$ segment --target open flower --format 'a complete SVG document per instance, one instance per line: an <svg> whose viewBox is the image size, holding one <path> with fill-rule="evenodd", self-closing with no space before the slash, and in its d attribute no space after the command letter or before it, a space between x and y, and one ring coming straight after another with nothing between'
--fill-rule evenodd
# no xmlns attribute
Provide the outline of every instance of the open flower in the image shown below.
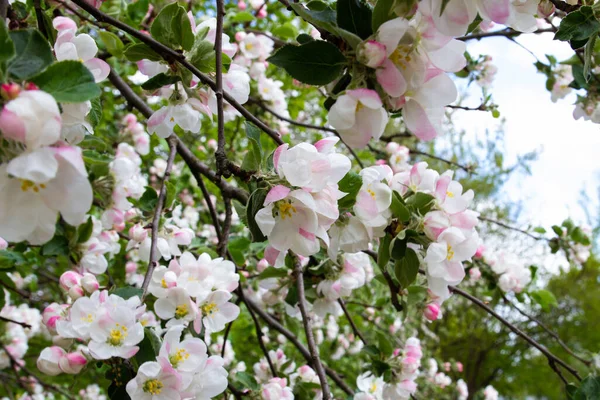
<svg viewBox="0 0 600 400"><path fill-rule="evenodd" d="M226 324L234 320L238 317L240 310L238 306L229 302L232 297L231 293L222 290L218 290L213 292L203 299L197 299L196 305L198 312L194 324L194 329L199 334L203 325L207 334L218 332L224 329Z"/></svg>
<svg viewBox="0 0 600 400"><path fill-rule="evenodd" d="M132 400L180 400L181 378L177 372L171 367L167 360L159 358L159 362L145 362L139 368L136 377L127 383L126 390Z"/></svg>
<svg viewBox="0 0 600 400"><path fill-rule="evenodd" d="M144 331L142 325L136 321L136 317L133 311L129 307L119 307L108 309L108 312L97 320L90 332L91 340L88 346L93 357L100 360L104 360L113 357L129 358L135 355L140 348L136 345L144 339Z"/></svg>
<svg viewBox="0 0 600 400"><path fill-rule="evenodd" d="M166 297L157 300L154 306L154 310L159 317L164 320L169 320L166 326L182 325L194 320L196 317L196 308L189 295L184 289L177 287L170 289L169 290Z"/></svg>

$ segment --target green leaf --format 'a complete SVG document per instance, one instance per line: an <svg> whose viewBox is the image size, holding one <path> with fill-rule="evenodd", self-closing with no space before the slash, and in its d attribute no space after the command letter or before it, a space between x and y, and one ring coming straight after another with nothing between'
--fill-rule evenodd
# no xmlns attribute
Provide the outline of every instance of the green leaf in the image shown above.
<svg viewBox="0 0 600 400"><path fill-rule="evenodd" d="M298 34L298 30L294 25L289 22L287 22L283 24L276 27L272 30L272 34L275 36L280 37L284 39L295 39Z"/></svg>
<svg viewBox="0 0 600 400"><path fill-rule="evenodd" d="M356 201L357 194L362 186L362 176L351 171L345 175L343 179L339 181L338 187L341 192L347 193L345 196L338 200L338 207L341 209L349 209L353 207Z"/></svg>
<svg viewBox="0 0 600 400"><path fill-rule="evenodd" d="M583 72L586 82L589 82L592 72L591 72L593 64L594 47L597 39L597 34L594 34L588 41L585 46L584 53L584 70Z"/></svg>
<svg viewBox="0 0 600 400"><path fill-rule="evenodd" d="M529 293L530 297L537 303L541 306L544 311L549 311L552 306L558 305L557 299L555 297L550 291L542 289Z"/></svg>
<svg viewBox="0 0 600 400"><path fill-rule="evenodd" d="M416 279L418 272L420 264L419 259L415 251L409 248L407 248L404 257L395 263L395 273L398 280L402 288L408 288Z"/></svg>
<svg viewBox="0 0 600 400"><path fill-rule="evenodd" d="M65 256L69 256L69 242L66 237L57 235L55 235L51 240L43 245L41 251L42 255L49 256L58 256L60 255Z"/></svg>
<svg viewBox="0 0 600 400"><path fill-rule="evenodd" d="M229 241L228 248L234 262L238 265L244 265L246 262L246 258L245 254L249 249L251 241L245 237L239 237Z"/></svg>
<svg viewBox="0 0 600 400"><path fill-rule="evenodd" d="M532 230L535 232L540 234L544 234L546 233L546 229L542 227L536 227Z"/></svg>
<svg viewBox="0 0 600 400"><path fill-rule="evenodd" d="M192 49L189 56L190 63L202 71L206 73L215 72L216 68L215 59L216 57L214 49L214 45L210 42L205 40L196 40Z"/></svg>
<svg viewBox="0 0 600 400"><path fill-rule="evenodd" d="M257 391L260 387L257 382L253 375L250 374L246 372L237 372L235 376L235 379L241 384L243 388L247 388L253 391Z"/></svg>
<svg viewBox="0 0 600 400"><path fill-rule="evenodd" d="M400 221L405 222L410 220L410 212L405 205L403 200L401 196L398 192L394 190L392 197L392 202L390 206L392 212L394 216L400 220Z"/></svg>
<svg viewBox="0 0 600 400"><path fill-rule="evenodd" d="M384 355L388 357L392 355L394 348L392 344L387 335L381 332L378 332L377 335L379 348Z"/></svg>
<svg viewBox="0 0 600 400"><path fill-rule="evenodd" d="M19 252L8 250L0 250L0 270L3 270L12 268L16 265L24 263L26 260L24 256ZM3 297L5 296L0 296Z"/></svg>
<svg viewBox="0 0 600 400"><path fill-rule="evenodd" d="M143 292L142 288L138 288L131 286L124 286L111 291L110 292L110 293L118 296L126 300L133 297L137 296L141 299Z"/></svg>
<svg viewBox="0 0 600 400"><path fill-rule="evenodd" d="M302 18L314 26L327 31L343 39L354 49L362 42L361 38L353 33L337 26L336 17L336 12L328 7L321 9L320 8L314 9L308 9L299 3L294 3L290 5L294 11Z"/></svg>
<svg viewBox="0 0 600 400"><path fill-rule="evenodd" d="M128 5L126 11L129 18L133 23L139 24L148 12L149 6L149 0L138 0L134 2L129 4Z"/></svg>
<svg viewBox="0 0 600 400"><path fill-rule="evenodd" d="M597 35L600 30L600 22L596 19L590 6L583 6L576 11L570 13L562 19L558 30L555 35L554 39L564 41L580 41L589 39L593 35Z"/></svg>
<svg viewBox="0 0 600 400"><path fill-rule="evenodd" d="M557 236L562 237L564 232L563 233L563 229L559 226L557 225L553 225L552 228L552 229Z"/></svg>
<svg viewBox="0 0 600 400"><path fill-rule="evenodd" d="M249 140L251 146L250 147L244 158L241 168L248 171L260 171L263 156L262 149L261 141L260 140L261 130L254 125L246 121L245 127L246 135Z"/></svg>
<svg viewBox="0 0 600 400"><path fill-rule="evenodd" d="M296 40L299 44L303 44L314 41L315 39L311 36L307 34L303 33L299 35L298 35L296 39Z"/></svg>
<svg viewBox="0 0 600 400"><path fill-rule="evenodd" d="M378 0L375 5L372 14L371 24L373 32L376 32L379 27L384 23L396 17L394 10L394 6L395 0Z"/></svg>
<svg viewBox="0 0 600 400"><path fill-rule="evenodd" d="M372 8L361 0L338 0L336 9L337 11L337 23L338 27L348 31L357 35L363 39L367 39L373 32L371 24L372 16Z"/></svg>
<svg viewBox="0 0 600 400"><path fill-rule="evenodd" d="M145 212L152 212L156 207L158 200L158 196L156 190L153 188L148 186L142 196L137 202L138 208Z"/></svg>
<svg viewBox="0 0 600 400"><path fill-rule="evenodd" d="M93 222L91 217L88 217L87 221L83 224L78 227L77 232L77 243L83 243L87 242L90 238L93 232Z"/></svg>
<svg viewBox="0 0 600 400"><path fill-rule="evenodd" d="M138 345L140 350L136 353L135 358L138 364L141 365L146 362L151 361L155 361L159 353L161 345L160 340L154 331L150 328L144 328L144 338Z"/></svg>
<svg viewBox="0 0 600 400"><path fill-rule="evenodd" d="M98 33L107 50L110 54L114 56L119 57L123 54L124 47L125 47L123 43L119 37L115 34L107 31L101 31Z"/></svg>
<svg viewBox="0 0 600 400"><path fill-rule="evenodd" d="M259 188L252 193L250 197L246 208L248 227L252 235L252 242L264 242L266 239L255 220L255 216L258 211L264 207L264 202L267 194L267 190L263 188Z"/></svg>
<svg viewBox="0 0 600 400"><path fill-rule="evenodd" d="M101 91L92 74L81 62L70 60L55 63L48 67L45 71L31 79L39 88L51 94L58 102L75 103L83 102L99 96Z"/></svg>
<svg viewBox="0 0 600 400"><path fill-rule="evenodd" d="M165 181L166 190L166 194L164 206L165 209L170 209L177 196L177 191L176 186L173 182L169 181Z"/></svg>
<svg viewBox="0 0 600 400"><path fill-rule="evenodd" d="M7 73L15 78L23 80L28 79L40 72L53 62L53 58L52 51L47 41L38 30L22 30L10 31L9 34L14 44L16 55L8 64Z"/></svg>
<svg viewBox="0 0 600 400"><path fill-rule="evenodd" d="M161 56L145 44L141 43L135 43L127 47L123 53L126 59L132 62L136 62L145 59L152 61L162 61L163 59Z"/></svg>
<svg viewBox="0 0 600 400"><path fill-rule="evenodd" d="M15 55L15 46L10 37L8 29L4 20L0 21L0 62L8 61L12 59Z"/></svg>
<svg viewBox="0 0 600 400"><path fill-rule="evenodd" d="M245 11L241 12L238 12L234 14L234 16L229 19L232 22L249 22L253 21L255 17L252 13Z"/></svg>
<svg viewBox="0 0 600 400"><path fill-rule="evenodd" d="M390 250L391 238L389 234L387 234L381 239L379 246L377 264L384 272L390 259Z"/></svg>
<svg viewBox="0 0 600 400"><path fill-rule="evenodd" d="M573 397L574 400L596 400L600 399L600 378L590 375L582 381L580 386L576 392Z"/></svg>
<svg viewBox="0 0 600 400"><path fill-rule="evenodd" d="M281 48L266 60L273 64L283 68L294 78L304 83L312 85L324 85L329 83L336 79L342 72L346 64L346 59L336 46L328 42L322 41L313 41L299 46L291 45L286 45Z"/></svg>
<svg viewBox="0 0 600 400"><path fill-rule="evenodd" d="M259 280L271 278L280 278L288 276L288 270L284 268L280 268L268 267L263 272L262 271L258 277Z"/></svg>
<svg viewBox="0 0 600 400"><path fill-rule="evenodd" d="M142 84L141 87L145 90L155 90L175 83L181 81L181 77L178 76L168 75L164 73L159 73Z"/></svg>
<svg viewBox="0 0 600 400"><path fill-rule="evenodd" d="M590 244L590 239L584 232L580 227L576 227L571 233L570 235L571 237L576 243L581 244L585 246L589 246L591 243Z"/></svg>
<svg viewBox="0 0 600 400"><path fill-rule="evenodd" d="M408 242L403 238L396 237L391 240L390 247L390 257L395 260L400 260L405 256Z"/></svg>
<svg viewBox="0 0 600 400"><path fill-rule="evenodd" d="M164 7L154 20L150 28L151 33L153 38L170 47L181 48L188 51L191 50L194 43L194 35L191 28L191 24L185 9L175 2Z"/></svg>
<svg viewBox="0 0 600 400"><path fill-rule="evenodd" d="M434 198L432 195L421 192L417 192L411 196L406 200L406 204L421 215L424 215L430 210L434 203Z"/></svg>
<svg viewBox="0 0 600 400"><path fill-rule="evenodd" d="M95 98L91 100L91 105L92 107L89 114L88 115L88 119L92 126L92 127L96 127L100 121L102 117L102 104L100 96ZM90 136L94 137L92 135L88 135L88 137Z"/></svg>

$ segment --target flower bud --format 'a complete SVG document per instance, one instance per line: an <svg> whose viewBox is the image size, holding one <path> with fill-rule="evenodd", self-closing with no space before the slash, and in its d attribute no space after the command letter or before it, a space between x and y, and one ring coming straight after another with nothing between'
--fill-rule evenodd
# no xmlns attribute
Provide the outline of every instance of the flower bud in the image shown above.
<svg viewBox="0 0 600 400"><path fill-rule="evenodd" d="M42 322L52 334L56 334L56 322L63 318L63 313L69 306L65 304L61 305L57 303L52 303L43 310L42 317Z"/></svg>
<svg viewBox="0 0 600 400"><path fill-rule="evenodd" d="M193 231L191 229L187 228L183 228L174 234L174 236L175 240L178 245L183 245L185 246L190 245L195 235Z"/></svg>
<svg viewBox="0 0 600 400"><path fill-rule="evenodd" d="M71 287L67 292L68 296L75 300L86 295L82 287L78 285L75 286Z"/></svg>
<svg viewBox="0 0 600 400"><path fill-rule="evenodd" d="M148 236L148 232L146 228L145 230L141 224L134 224L129 230L129 235L130 239L135 241L139 243L143 242Z"/></svg>
<svg viewBox="0 0 600 400"><path fill-rule="evenodd" d="M257 263L257 270L259 273L264 271L269 265L268 261L264 258Z"/></svg>
<svg viewBox="0 0 600 400"><path fill-rule="evenodd" d="M540 18L546 18L552 15L555 11L555 5L551 2L548 0L541 0L538 4L537 11Z"/></svg>
<svg viewBox="0 0 600 400"><path fill-rule="evenodd" d="M37 368L43 373L50 376L54 376L59 375L62 371L60 368L59 363L61 359L66 356L66 352L62 348L55 346L44 348L37 361Z"/></svg>
<svg viewBox="0 0 600 400"><path fill-rule="evenodd" d="M386 146L385 150L388 155L390 155L394 154L400 149L401 145L395 142L389 142Z"/></svg>
<svg viewBox="0 0 600 400"><path fill-rule="evenodd" d="M63 290L68 292L72 287L80 285L82 275L74 271L65 271L59 279L59 284Z"/></svg>
<svg viewBox="0 0 600 400"><path fill-rule="evenodd" d="M8 243L4 239L0 237L0 250L4 250L8 247Z"/></svg>
<svg viewBox="0 0 600 400"><path fill-rule="evenodd" d="M369 40L361 43L358 49L358 61L370 68L376 68L382 65L387 58L386 50L386 46L383 44L373 40Z"/></svg>
<svg viewBox="0 0 600 400"><path fill-rule="evenodd" d="M457 362L456 361L455 366L458 372L463 372L463 364L461 362Z"/></svg>
<svg viewBox="0 0 600 400"><path fill-rule="evenodd" d="M469 270L470 279L473 281L478 281L481 277L481 272L479 268L475 267L474 267Z"/></svg>
<svg viewBox="0 0 600 400"><path fill-rule="evenodd" d="M310 36L314 39L316 40L321 39L321 33L315 28L313 28L310 33Z"/></svg>
<svg viewBox="0 0 600 400"><path fill-rule="evenodd" d="M74 353L69 353L59 359L59 368L64 372L68 374L77 374L86 366L87 360L84 355L79 352L72 352Z"/></svg>
<svg viewBox="0 0 600 400"><path fill-rule="evenodd" d="M99 283L96 277L92 274L88 273L84 273L84 274L81 280L81 285L84 290L89 294L93 293L94 292L99 289Z"/></svg>
<svg viewBox="0 0 600 400"><path fill-rule="evenodd" d="M138 266L136 262L130 261L126 263L125 268L127 274L135 273L137 270Z"/></svg>
<svg viewBox="0 0 600 400"><path fill-rule="evenodd" d="M240 10L245 10L247 7L246 3L242 0L238 2L237 5Z"/></svg>
<svg viewBox="0 0 600 400"><path fill-rule="evenodd" d="M26 82L25 88L26 90L31 91L35 90L39 90L39 87L33 83L32 82L28 82L27 84Z"/></svg>
<svg viewBox="0 0 600 400"><path fill-rule="evenodd" d="M430 321L434 321L438 319L440 311L440 307L436 304L435 303L431 303L426 306L426 307L423 313L426 319Z"/></svg>
<svg viewBox="0 0 600 400"><path fill-rule="evenodd" d="M21 90L21 86L15 83L8 83L0 85L0 94L4 100L12 100L16 98L19 94Z"/></svg>
<svg viewBox="0 0 600 400"><path fill-rule="evenodd" d="M217 141L214 139L209 139L207 142L207 147L211 149L216 150L217 146Z"/></svg>
<svg viewBox="0 0 600 400"><path fill-rule="evenodd" d="M259 19L262 19L266 17L267 15L267 11L265 7L264 7L260 9L257 15L258 20Z"/></svg>

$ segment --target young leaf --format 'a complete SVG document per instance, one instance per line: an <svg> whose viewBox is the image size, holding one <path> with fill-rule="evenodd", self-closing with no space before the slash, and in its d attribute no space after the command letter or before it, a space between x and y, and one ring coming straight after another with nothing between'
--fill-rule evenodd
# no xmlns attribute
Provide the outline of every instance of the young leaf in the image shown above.
<svg viewBox="0 0 600 400"><path fill-rule="evenodd" d="M376 32L377 30L382 24L395 17L394 8L395 0L378 0L372 12L372 17L371 21L372 31Z"/></svg>
<svg viewBox="0 0 600 400"><path fill-rule="evenodd" d="M263 206L267 193L266 189L263 188L259 188L252 193L248 201L246 210L247 214L248 227L252 234L252 242L262 242L266 240L266 238L263 234L255 220L255 215Z"/></svg>
<svg viewBox="0 0 600 400"><path fill-rule="evenodd" d="M110 32L106 31L101 31L98 33L107 50L110 54L114 56L119 57L123 54L124 47L125 47L123 43L120 38L116 35Z"/></svg>
<svg viewBox="0 0 600 400"><path fill-rule="evenodd" d="M398 280L402 288L408 288L415 280L417 276L420 264L418 257L414 250L407 248L404 257L395 263L395 273Z"/></svg>
<svg viewBox="0 0 600 400"><path fill-rule="evenodd" d="M410 212L406 206L405 206L401 196L397 191L393 191L392 202L390 207L394 216L403 222L410 220Z"/></svg>
<svg viewBox="0 0 600 400"><path fill-rule="evenodd" d="M570 13L562 19L558 30L555 35L554 39L564 41L580 41L589 39L593 35L597 35L600 30L600 22L596 19L590 6L583 6L578 10Z"/></svg>
<svg viewBox="0 0 600 400"><path fill-rule="evenodd" d="M127 47L123 53L123 54L128 61L135 62L145 59L152 61L161 61L162 57L148 46L142 43L136 43Z"/></svg>
<svg viewBox="0 0 600 400"><path fill-rule="evenodd" d="M58 102L75 103L83 102L99 96L101 91L90 71L81 62L70 60L55 63L48 67L45 71L31 79L39 88L51 94Z"/></svg>
<svg viewBox="0 0 600 400"><path fill-rule="evenodd" d="M345 196L338 200L338 207L341 209L349 209L353 207L356 201L356 197L359 191L362 186L362 177L354 172L350 171L344 177L339 183L339 190L342 192L347 193Z"/></svg>
<svg viewBox="0 0 600 400"><path fill-rule="evenodd" d="M243 161L242 165L242 169L250 171L258 171L261 169L261 165L263 156L262 151L262 147L260 139L261 130L254 125L246 121L246 134L252 147L248 151Z"/></svg>
<svg viewBox="0 0 600 400"><path fill-rule="evenodd" d="M110 292L112 294L114 294L126 300L132 297L136 296L141 298L143 292L141 288L137 288L132 286L123 286L125 287L120 287Z"/></svg>
<svg viewBox="0 0 600 400"><path fill-rule="evenodd" d="M168 75L164 73L159 73L142 84L141 87L145 90L155 90L161 88L161 87L170 85L182 80L179 76Z"/></svg>
<svg viewBox="0 0 600 400"><path fill-rule="evenodd" d="M369 5L360 0L337 0L337 23L338 27L348 31L357 35L363 39L367 39L373 32L371 24L372 16L372 11Z"/></svg>
<svg viewBox="0 0 600 400"><path fill-rule="evenodd" d="M529 293L530 297L537 303L541 306L544 311L549 311L552 306L558 305L557 299L555 297L550 291L542 289Z"/></svg>
<svg viewBox="0 0 600 400"><path fill-rule="evenodd" d="M78 227L77 232L77 243L83 243L87 242L90 238L92 234L93 230L93 222L91 217L88 217L88 220L83 224Z"/></svg>
<svg viewBox="0 0 600 400"><path fill-rule="evenodd" d="M288 270L284 268L280 268L268 267L258 276L258 279L261 280L271 278L280 278L288 276Z"/></svg>
<svg viewBox="0 0 600 400"><path fill-rule="evenodd" d="M53 58L52 51L47 41L38 30L22 30L10 31L9 34L14 44L16 56L8 63L7 73L15 78L24 80L32 77L44 69L53 62Z"/></svg>
<svg viewBox="0 0 600 400"><path fill-rule="evenodd" d="M0 23L0 62L7 61L11 60L15 55L15 46L10 37L6 24L3 19Z"/></svg>
<svg viewBox="0 0 600 400"><path fill-rule="evenodd" d="M150 28L151 33L153 38L168 46L175 47L179 47L187 51L191 50L194 43L194 35L192 30L190 21L184 8L180 6L176 1L163 8L154 20Z"/></svg>
<svg viewBox="0 0 600 400"><path fill-rule="evenodd" d="M273 64L283 68L294 78L304 83L312 85L324 85L329 83L336 79L342 72L346 64L346 59L336 46L328 42L322 41L313 41L299 46L291 45L286 45L281 48L267 60Z"/></svg>

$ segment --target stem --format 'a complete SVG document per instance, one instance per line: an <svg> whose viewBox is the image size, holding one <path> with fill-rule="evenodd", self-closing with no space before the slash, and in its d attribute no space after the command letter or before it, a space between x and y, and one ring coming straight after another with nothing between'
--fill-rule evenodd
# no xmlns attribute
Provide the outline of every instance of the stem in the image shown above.
<svg viewBox="0 0 600 400"><path fill-rule="evenodd" d="M365 346L368 345L368 344L362 333L360 331L354 322L348 310L347 309L345 302L340 298L338 301L347 319L350 324L353 331L356 336L358 336Z"/></svg>
<svg viewBox="0 0 600 400"><path fill-rule="evenodd" d="M142 300L146 295L153 271L158 264L157 243L160 220L167 192L166 184L169 180L176 153L178 139L173 133L167 140L170 149L165 172L152 222L151 239L151 246L148 267L142 286L143 293Z"/></svg>
<svg viewBox="0 0 600 400"><path fill-rule="evenodd" d="M331 397L330 390L324 368L320 360L318 348L316 344L312 330L312 321L307 309L304 286L303 275L303 268L296 255L290 251L290 256L293 258L295 267L294 272L296 279L298 295L298 302L301 314L302 314L302 320L311 357L312 363L315 368L321 384L323 400L329 400Z"/></svg>
<svg viewBox="0 0 600 400"><path fill-rule="evenodd" d="M215 86L215 92L217 104L218 143L215 154L217 170L217 175L223 175L228 176L227 157L225 153L224 115L223 108L222 65L222 46L223 24L223 18L225 13L223 0L216 0L216 25L215 48L215 63L216 67Z"/></svg>

